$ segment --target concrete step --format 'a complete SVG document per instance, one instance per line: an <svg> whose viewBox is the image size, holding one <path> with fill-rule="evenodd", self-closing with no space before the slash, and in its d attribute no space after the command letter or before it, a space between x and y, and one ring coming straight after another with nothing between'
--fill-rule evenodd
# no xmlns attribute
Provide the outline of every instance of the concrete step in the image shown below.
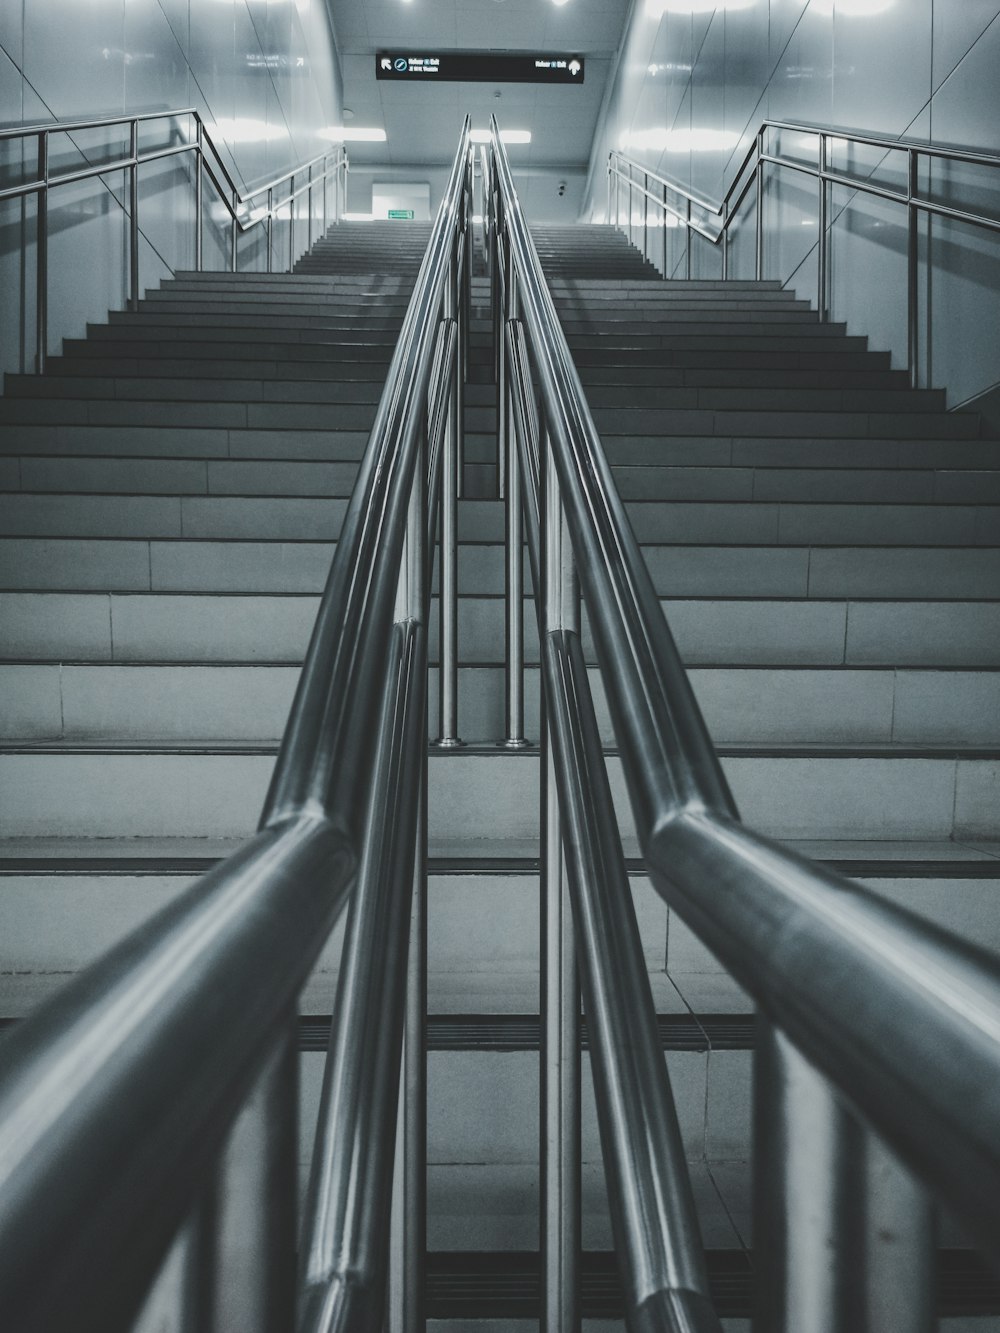
<svg viewBox="0 0 1000 1333"><path fill-rule="evenodd" d="M924 597L911 600L673 598L660 600L681 653L689 666L995 668L1000 666L1000 606L990 602L928 600ZM318 595L241 595L214 591L181 593L17 591L0 593L0 632L6 660L62 662L208 662L301 663L318 607ZM459 603L459 650L462 665L496 665L502 661L504 606L498 597L462 597ZM525 603L526 660L537 664L537 639L533 606ZM436 601L430 621L430 657L437 661ZM582 636L588 660L595 660L586 620Z"/></svg>
<svg viewBox="0 0 1000 1333"><path fill-rule="evenodd" d="M194 308L181 310L153 308L109 313L109 322L112 327L178 329L198 328L201 332L207 329L233 327L246 320L255 319L261 332L282 328L309 331L352 332L359 322L346 313L341 316L333 306L322 309L311 304L289 304L273 310L270 306L245 303L223 303L208 300L201 309ZM391 336L394 343L401 324L401 313L386 313L385 315L371 314L364 318L365 336L370 340Z"/></svg>
<svg viewBox="0 0 1000 1333"><path fill-rule="evenodd" d="M329 349L305 348L297 353L291 344L274 349L275 355L261 355L262 349L253 349L253 356L227 356L224 350L212 344L189 345L182 350L174 344L163 345L144 343L138 346L123 341L89 348L97 355L73 353L61 358L52 358L47 364L46 382L57 392L55 380L79 380L85 377L110 377L114 380L130 377L208 381L223 379L231 381L254 380L342 380L383 382L390 357L388 353L377 358L353 359L320 355ZM19 383L19 378L7 375L5 392Z"/></svg>
<svg viewBox="0 0 1000 1333"><path fill-rule="evenodd" d="M924 671L900 668L826 668L728 667L691 669L691 681L713 740L720 745L812 744L816 745L943 744L1000 746L1000 673L995 670ZM0 721L0 738L7 740L112 740L180 742L278 741L284 729L299 673L299 665L191 664L87 664L70 659L63 663L0 663L0 696L6 701ZM459 733L469 742L499 741L505 734L505 685L502 667L463 667L459 673ZM539 736L539 681L537 667L528 667L525 678L525 734L536 741ZM603 739L609 746L615 740L598 671L589 671ZM431 669L429 735L437 736L437 670Z"/></svg>
<svg viewBox="0 0 1000 1333"><path fill-rule="evenodd" d="M637 539L652 546L669 544L799 546L986 546L1000 543L1000 507L986 505L880 504L838 504L755 501L698 502L693 501L629 500L625 505ZM117 494L113 504L99 494L0 493L0 528L11 537L165 537L202 539L325 540L338 538L347 502L348 487L337 497L250 495L175 495ZM472 544L460 553L459 564L466 563L477 581L469 590L503 590L499 580L503 562L504 518L501 501L466 500L460 506L459 539Z"/></svg>
<svg viewBox="0 0 1000 1333"><path fill-rule="evenodd" d="M925 412L945 415L943 393L936 391L915 391L905 387L871 388L860 386L837 387L776 385L760 386L678 385L642 386L642 411L698 408L747 411L827 411L833 413ZM588 403L595 412L608 408L633 409L636 401L636 388L632 385L589 384L587 388Z"/></svg>
<svg viewBox="0 0 1000 1333"><path fill-rule="evenodd" d="M677 358L671 358L671 364L653 367L606 365L582 366L580 373L589 404L594 405L601 394L609 389L624 393L624 386L643 386L644 393L681 388L796 390L909 390L908 378L903 372L869 369L866 357L858 358L858 369L815 368L789 369L776 355L773 367L754 366L734 367L734 358L718 359L718 364L699 368L676 365Z"/></svg>
<svg viewBox="0 0 1000 1333"><path fill-rule="evenodd" d="M79 400L205 402L297 401L334 403L347 402L377 403L383 387L385 368L379 365L373 373L362 378L341 375L297 380L262 375L259 379L223 376L215 378L160 375L151 376L147 367L135 375L60 374L49 378L26 376L9 381L5 387L8 400Z"/></svg>
<svg viewBox="0 0 1000 1333"><path fill-rule="evenodd" d="M1000 467L992 471L965 469L742 468L733 466L639 466L612 468L616 485L625 501L721 502L740 501L891 505L899 504L980 505L1000 503ZM151 459L21 455L0 459L0 490L85 494L100 493L183 495L194 494L297 496L348 496L358 469L350 462L214 459ZM462 504L460 518L472 507Z"/></svg>
<svg viewBox="0 0 1000 1333"><path fill-rule="evenodd" d="M975 416L929 410L906 411L904 397L898 407L874 411L864 409L802 410L790 406L788 410L744 410L732 405L739 399L732 398L728 407L662 409L620 406L613 408L594 406L593 416L597 429L606 440L615 435L696 435L788 437L821 437L891 438L978 439L981 423ZM718 395L727 391L712 391Z"/></svg>
<svg viewBox="0 0 1000 1333"><path fill-rule="evenodd" d="M215 358L238 360L315 361L331 365L376 361L388 365L394 347L385 341L369 339L362 329L357 338L305 335L296 329L268 330L250 326L223 331L208 328L180 344L175 330L160 339L155 330L138 326L126 335L119 327L91 326L87 341L66 340L64 347L75 358L116 356L122 351L127 357L161 359L196 357L199 363Z"/></svg>
<svg viewBox="0 0 1000 1333"><path fill-rule="evenodd" d="M315 344L326 342L353 345L358 343L395 346L397 332L390 328L365 327L361 336L355 336L355 325L350 321L343 321L341 327L318 320L307 326L297 316L284 316L264 321L249 322L240 316L184 319L180 316L159 315L144 317L122 312L122 318L106 326L106 337L121 338L191 341L191 328L197 329L198 340L215 340L239 343L285 341Z"/></svg>
<svg viewBox="0 0 1000 1333"><path fill-rule="evenodd" d="M82 743L72 748L37 743L24 747L6 746L0 754L0 793L7 837L250 837L274 763L274 747L189 745L160 747ZM865 750L774 747L765 751L723 752L723 767L745 821L767 836L795 839L894 839L985 840L998 837L995 790L1000 777L1000 758L996 751L959 751L955 747L907 749L889 746ZM433 843L472 848L483 838L521 843L538 840L538 760L536 752L510 752L491 747L432 754L429 782L430 837ZM608 762L609 776L627 854L636 855L635 836L619 763L613 755Z"/></svg>
<svg viewBox="0 0 1000 1333"><path fill-rule="evenodd" d="M963 599L984 600L1000 591L1000 548L926 547L879 547L877 556L862 547L760 545L701 546L697 545L647 546L644 555L659 594L679 597ZM273 592L319 592L324 584L336 543L314 540L200 539L193 535L186 539L67 537L12 537L0 539L0 586L3 590ZM468 546L459 562L459 591L466 594L502 594L502 548ZM176 521L177 500L144 497L144 506L166 505L164 524ZM222 506L224 502L181 497L180 506ZM295 513L310 500L271 501ZM240 506L232 521L238 526L246 505ZM315 502L333 507L342 501Z"/></svg>

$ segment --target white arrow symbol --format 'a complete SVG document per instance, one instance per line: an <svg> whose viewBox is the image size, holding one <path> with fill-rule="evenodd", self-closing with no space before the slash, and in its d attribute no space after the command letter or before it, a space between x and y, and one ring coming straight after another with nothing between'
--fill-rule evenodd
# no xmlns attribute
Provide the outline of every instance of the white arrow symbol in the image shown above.
<svg viewBox="0 0 1000 1333"><path fill-rule="evenodd" d="M391 70L391 60L388 58L381 58L380 65L381 69L387 71Z"/></svg>

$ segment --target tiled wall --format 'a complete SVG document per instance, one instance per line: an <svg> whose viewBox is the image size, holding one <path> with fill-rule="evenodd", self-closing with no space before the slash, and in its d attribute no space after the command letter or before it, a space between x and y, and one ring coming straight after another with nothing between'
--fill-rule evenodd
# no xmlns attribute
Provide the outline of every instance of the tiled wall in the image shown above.
<svg viewBox="0 0 1000 1333"><path fill-rule="evenodd" d="M624 147L632 158L714 200L721 199L762 120L770 118L1000 152L1000 3L996 0L667 0L635 0L613 89L595 142L585 216L600 220L607 208L606 162L609 149ZM1000 312L1000 240L961 224L937 220L921 228L920 332L918 362L922 382L947 386L951 404L960 403L1000 382L1000 337L995 332ZM906 360L905 211L847 191L833 190L831 200L831 313L893 352L895 365ZM818 201L814 182L786 171L767 191L766 276L779 278L815 300ZM1000 171L953 170L944 192L955 203L999 215ZM719 250L697 241L692 252L693 273L709 276L721 271ZM734 250L734 276L752 276L753 246L746 227ZM683 273L683 244L671 235L670 270ZM900 166L895 154L882 171Z"/></svg>
<svg viewBox="0 0 1000 1333"><path fill-rule="evenodd" d="M330 147L322 132L342 122L341 76L326 0L1 0L0 5L0 125L7 127L116 115L124 112L197 108L242 190L273 178ZM50 193L50 269L49 351L58 352L62 337L81 335L88 320L98 320L127 300L128 268L124 173L120 171ZM190 155L143 167L140 174L141 286L153 285L174 268L192 267L194 258L194 196ZM0 369L32 368L34 352L35 202L0 201ZM128 141L117 134L91 132L52 140L52 165L59 169L120 152ZM206 188L205 260L209 266L228 265L229 233ZM33 174L35 148L0 141L0 185L12 184ZM250 234L241 243L241 266L264 267L267 258L262 238ZM188 123L161 121L150 127L145 143L189 131ZM276 263L288 267L288 224L273 230ZM296 226L295 249L304 247L309 219Z"/></svg>

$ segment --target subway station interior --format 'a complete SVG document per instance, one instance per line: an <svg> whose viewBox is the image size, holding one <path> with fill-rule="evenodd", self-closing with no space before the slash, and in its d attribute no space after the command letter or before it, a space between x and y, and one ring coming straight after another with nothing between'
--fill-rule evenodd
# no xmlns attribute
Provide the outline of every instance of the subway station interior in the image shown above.
<svg viewBox="0 0 1000 1333"><path fill-rule="evenodd" d="M14 1333L952 1333L1000 1331L1000 0L0 0L0 1327Z"/></svg>

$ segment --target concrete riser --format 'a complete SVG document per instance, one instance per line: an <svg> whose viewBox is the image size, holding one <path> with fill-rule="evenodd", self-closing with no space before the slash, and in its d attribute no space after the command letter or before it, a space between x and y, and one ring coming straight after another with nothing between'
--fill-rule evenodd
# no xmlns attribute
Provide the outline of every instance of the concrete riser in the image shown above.
<svg viewBox="0 0 1000 1333"><path fill-rule="evenodd" d="M7 838L250 837L254 831L274 761L273 753L149 752L139 748L137 752L14 751L0 754L0 799ZM763 833L785 839L988 839L994 834L1000 759L827 755L731 756L722 763L745 821ZM430 772L430 834L432 845L475 848L505 842L538 843L538 765L536 755L469 751L432 757ZM607 765L626 847L634 854L635 838L619 762L611 756Z"/></svg>
<svg viewBox="0 0 1000 1333"><path fill-rule="evenodd" d="M974 671L948 671L692 668L690 677L709 730L717 745L1000 745L1000 674ZM188 743L238 741L276 743L283 733L299 673L299 666L175 665L92 665L70 662L50 665L0 664L0 695L5 701L0 728L0 740L135 741ZM459 732L467 741L500 741L505 735L505 676L501 667L462 668L459 674ZM539 735L539 674L532 666L525 678L525 733L536 741ZM599 672L591 668L590 677L603 739L614 743ZM439 675L430 669L429 736L436 737Z"/></svg>

